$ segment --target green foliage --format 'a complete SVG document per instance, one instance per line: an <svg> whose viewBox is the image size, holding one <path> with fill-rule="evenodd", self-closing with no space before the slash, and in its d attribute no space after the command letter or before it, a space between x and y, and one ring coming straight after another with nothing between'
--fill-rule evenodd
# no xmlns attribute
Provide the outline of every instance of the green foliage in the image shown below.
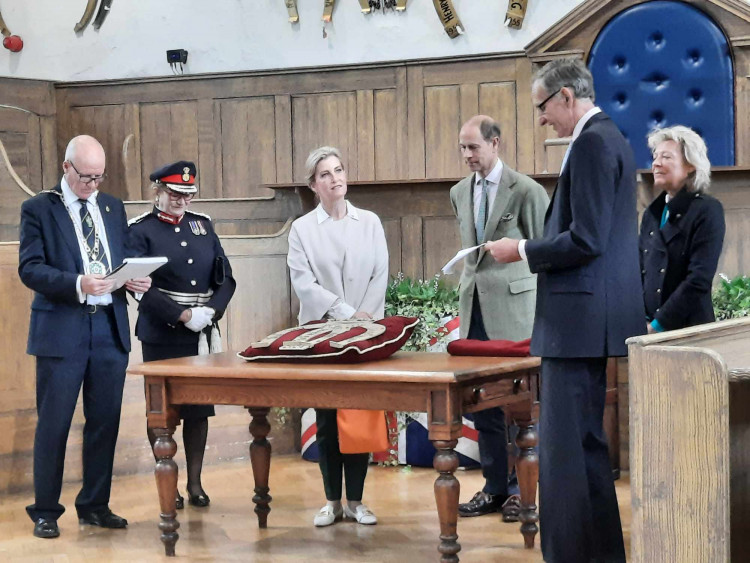
<svg viewBox="0 0 750 563"><path fill-rule="evenodd" d="M722 320L747 316L750 315L750 277L744 276L738 276L730 280L725 274L720 274L720 283L713 292L712 297L715 315L717 320Z"/></svg>
<svg viewBox="0 0 750 563"><path fill-rule="evenodd" d="M431 339L439 336L440 321L444 316L458 316L458 293L457 289L447 285L438 275L428 280L413 280L400 273L389 283L386 294L385 316L396 316L419 317L420 322L416 327L412 335L402 349L410 351L426 351Z"/></svg>

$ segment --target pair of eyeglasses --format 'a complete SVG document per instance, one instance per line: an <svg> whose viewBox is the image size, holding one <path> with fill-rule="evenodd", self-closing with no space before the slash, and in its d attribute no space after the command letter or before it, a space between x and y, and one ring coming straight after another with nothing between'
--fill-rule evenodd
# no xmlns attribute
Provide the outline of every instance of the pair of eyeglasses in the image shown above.
<svg viewBox="0 0 750 563"><path fill-rule="evenodd" d="M546 110L546 104L556 95L561 91L561 88L560 88L546 98L540 103L536 106L538 110L543 114Z"/></svg>
<svg viewBox="0 0 750 563"><path fill-rule="evenodd" d="M107 174L98 175L82 175L77 169L72 161L68 161L71 166L79 177L79 179L83 184L88 185L94 182L98 184L102 182L107 178Z"/></svg>
<svg viewBox="0 0 750 563"><path fill-rule="evenodd" d="M179 201L181 198L188 202L192 200L195 194L186 194L175 192L169 190L167 191L170 201Z"/></svg>

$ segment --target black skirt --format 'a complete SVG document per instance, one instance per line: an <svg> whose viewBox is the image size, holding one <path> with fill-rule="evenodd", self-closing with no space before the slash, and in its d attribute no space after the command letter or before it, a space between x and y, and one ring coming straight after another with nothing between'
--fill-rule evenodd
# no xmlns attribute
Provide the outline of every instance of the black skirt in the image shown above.
<svg viewBox="0 0 750 563"><path fill-rule="evenodd" d="M170 359L194 356L198 355L198 344L151 344L142 342L142 353L144 361L152 361ZM200 419L215 415L215 410L213 405L180 405L179 412L181 419Z"/></svg>

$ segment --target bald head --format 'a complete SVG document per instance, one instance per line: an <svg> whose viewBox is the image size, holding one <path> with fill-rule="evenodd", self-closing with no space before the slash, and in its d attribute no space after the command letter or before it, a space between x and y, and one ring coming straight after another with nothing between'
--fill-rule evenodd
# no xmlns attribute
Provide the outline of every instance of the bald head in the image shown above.
<svg viewBox="0 0 750 563"><path fill-rule="evenodd" d="M63 167L64 176L70 188L80 199L86 199L97 190L99 183L96 179L102 177L105 171L106 161L103 147L95 138L88 135L82 135L72 138L66 149ZM95 181L90 181L93 177Z"/></svg>
<svg viewBox="0 0 750 563"><path fill-rule="evenodd" d="M500 145L500 128L496 121L487 115L476 115L468 120L461 128L459 135L459 143L461 154L470 170L477 172L483 177L487 176L497 163Z"/></svg>

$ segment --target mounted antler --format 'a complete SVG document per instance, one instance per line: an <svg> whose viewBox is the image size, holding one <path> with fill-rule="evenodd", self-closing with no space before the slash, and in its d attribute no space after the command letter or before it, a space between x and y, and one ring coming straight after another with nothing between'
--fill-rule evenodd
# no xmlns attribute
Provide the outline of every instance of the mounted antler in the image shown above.
<svg viewBox="0 0 750 563"><path fill-rule="evenodd" d="M87 0L87 5L83 14L79 22L75 25L74 30L77 33L83 31L89 24L94 14L95 8L96 8L97 0Z"/></svg>
<svg viewBox="0 0 750 563"><path fill-rule="evenodd" d="M104 22L110 12L113 0L102 0L98 11L96 16L94 20L93 26L97 31Z"/></svg>

